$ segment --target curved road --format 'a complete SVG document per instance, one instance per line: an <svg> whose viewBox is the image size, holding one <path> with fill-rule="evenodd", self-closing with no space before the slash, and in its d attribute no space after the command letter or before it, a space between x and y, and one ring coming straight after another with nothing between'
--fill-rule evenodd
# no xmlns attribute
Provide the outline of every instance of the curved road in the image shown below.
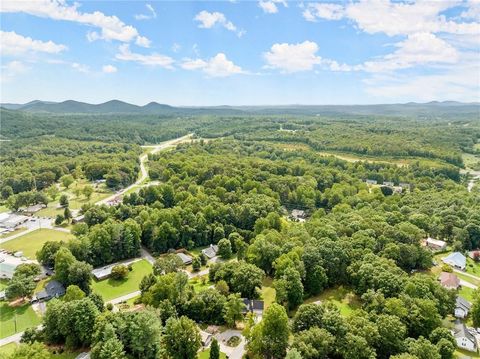
<svg viewBox="0 0 480 359"><path fill-rule="evenodd" d="M166 149L191 138L193 134L189 134L184 136L174 139L163 142L157 145L143 146L141 147L146 148L151 148L152 150L147 153L142 155L139 157L140 163L140 176L135 183L131 184L130 186L126 187L112 195L95 203L97 205L104 204L110 201L127 192L133 188L142 184L148 177L148 172L144 164L148 161L148 154L153 154L165 149Z"/></svg>

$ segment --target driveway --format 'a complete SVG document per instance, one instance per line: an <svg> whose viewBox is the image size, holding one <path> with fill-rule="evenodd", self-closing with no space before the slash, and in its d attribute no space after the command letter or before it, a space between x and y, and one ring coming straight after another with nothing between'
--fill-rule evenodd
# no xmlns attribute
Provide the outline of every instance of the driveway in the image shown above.
<svg viewBox="0 0 480 359"><path fill-rule="evenodd" d="M218 341L220 346L220 350L226 354L228 358L233 359L241 359L245 352L246 339L242 335L240 330L227 329L226 331L219 333L214 335ZM234 347L227 346L227 342L232 336L237 336L242 339L238 346Z"/></svg>

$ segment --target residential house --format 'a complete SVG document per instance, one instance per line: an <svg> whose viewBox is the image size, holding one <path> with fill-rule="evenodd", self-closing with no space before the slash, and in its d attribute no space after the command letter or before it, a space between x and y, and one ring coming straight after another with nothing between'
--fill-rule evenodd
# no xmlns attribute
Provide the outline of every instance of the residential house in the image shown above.
<svg viewBox="0 0 480 359"><path fill-rule="evenodd" d="M200 330L201 342L202 346L204 347L208 347L210 344L212 340L213 335L202 330Z"/></svg>
<svg viewBox="0 0 480 359"><path fill-rule="evenodd" d="M378 183L377 180L367 179L365 182L370 185L376 185Z"/></svg>
<svg viewBox="0 0 480 359"><path fill-rule="evenodd" d="M454 313L456 318L465 319L463 318L467 317L472 305L472 304L462 297L457 295L456 300L455 311Z"/></svg>
<svg viewBox="0 0 480 359"><path fill-rule="evenodd" d="M457 321L455 325L454 332L453 334L455 338L458 348L469 351L473 352L477 352L477 342L475 337L467 328L463 322Z"/></svg>
<svg viewBox="0 0 480 359"><path fill-rule="evenodd" d="M245 306L242 311L244 315L245 314L249 312L254 313L258 316L262 316L264 308L264 301L260 300L253 300L246 298L242 298L243 302Z"/></svg>
<svg viewBox="0 0 480 359"><path fill-rule="evenodd" d="M47 301L53 298L57 298L64 295L66 291L65 288L62 283L59 282L55 280L50 280L45 286L44 290L41 291L35 295L34 300L35 301Z"/></svg>
<svg viewBox="0 0 480 359"><path fill-rule="evenodd" d="M217 254L218 250L218 246L217 245L213 245L211 244L210 246L202 250L201 253L205 255L208 259L210 259L214 258Z"/></svg>
<svg viewBox="0 0 480 359"><path fill-rule="evenodd" d="M458 277L455 274L446 272L442 272L439 277L440 283L444 288L449 289L453 289L457 290L460 285L460 281Z"/></svg>
<svg viewBox="0 0 480 359"><path fill-rule="evenodd" d="M179 252L177 255L182 261L185 265L188 265L192 263L193 259L192 257L183 253Z"/></svg>
<svg viewBox="0 0 480 359"><path fill-rule="evenodd" d="M136 259L132 259L134 260L121 261L107 265L108 266L99 267L92 270L91 273L94 277L95 279L100 281L101 280L107 279L111 274L113 268L117 265L123 265L127 266L136 261Z"/></svg>
<svg viewBox="0 0 480 359"><path fill-rule="evenodd" d="M426 240L426 246L432 249L433 250L445 250L447 245L447 243L446 242L428 237Z"/></svg>
<svg viewBox="0 0 480 359"><path fill-rule="evenodd" d="M465 270L466 266L466 258L462 253L458 252L454 252L452 253L446 257L442 258L442 261L447 264L453 267L461 270Z"/></svg>
<svg viewBox="0 0 480 359"><path fill-rule="evenodd" d="M27 216L14 214L10 214L9 216L0 222L0 227L2 227L8 229L14 229L21 225L29 220L29 217Z"/></svg>

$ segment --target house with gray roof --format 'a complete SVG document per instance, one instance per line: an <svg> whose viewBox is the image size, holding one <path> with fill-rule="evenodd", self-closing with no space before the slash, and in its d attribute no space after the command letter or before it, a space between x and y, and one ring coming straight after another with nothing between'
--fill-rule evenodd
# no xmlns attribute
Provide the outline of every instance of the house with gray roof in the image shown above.
<svg viewBox="0 0 480 359"><path fill-rule="evenodd" d="M192 263L193 259L192 257L183 253L179 252L180 253L176 253L177 255L182 261L185 265L188 265Z"/></svg>
<svg viewBox="0 0 480 359"><path fill-rule="evenodd" d="M454 313L456 318L464 319L468 314L471 308L472 304L462 297L457 295L456 300L455 309Z"/></svg>
<svg viewBox="0 0 480 359"><path fill-rule="evenodd" d="M64 295L66 291L65 288L62 283L59 282L55 280L51 280L45 285L45 289L36 294L35 298L33 299L36 301L47 301L53 298L57 298Z"/></svg>
<svg viewBox="0 0 480 359"><path fill-rule="evenodd" d="M446 257L442 258L442 261L447 264L453 267L461 270L465 270L466 266L466 258L462 253L458 252L454 252L452 253Z"/></svg>
<svg viewBox="0 0 480 359"><path fill-rule="evenodd" d="M473 352L477 352L477 342L475 337L468 329L464 323L457 321L455 325L454 331L453 335L454 335L458 348L469 351Z"/></svg>
<svg viewBox="0 0 480 359"><path fill-rule="evenodd" d="M202 250L201 253L205 255L208 259L211 259L216 256L218 251L218 247L217 245L213 245L211 244L210 246Z"/></svg>

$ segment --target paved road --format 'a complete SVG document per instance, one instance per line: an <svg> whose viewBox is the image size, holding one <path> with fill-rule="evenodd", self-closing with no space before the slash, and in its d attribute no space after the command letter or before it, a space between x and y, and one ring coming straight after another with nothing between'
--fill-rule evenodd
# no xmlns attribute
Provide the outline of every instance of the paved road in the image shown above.
<svg viewBox="0 0 480 359"><path fill-rule="evenodd" d="M476 280L480 281L480 277L470 274L471 273L464 272L460 270L454 269L453 267L453 271L455 272L471 278Z"/></svg>
<svg viewBox="0 0 480 359"><path fill-rule="evenodd" d="M190 138L194 134L189 134L178 138L163 142L157 145L147 146L141 146L144 148L150 148L152 149L149 153L141 155L139 158L140 162L140 176L135 183L117 192L111 196L96 202L97 205L104 204L122 195L133 188L142 184L142 182L146 180L148 176L148 172L144 164L148 161L148 154L153 154L173 146L177 144Z"/></svg>
<svg viewBox="0 0 480 359"><path fill-rule="evenodd" d="M117 304L128 300L138 296L141 294L141 291L137 291L130 293L117 298L115 298L111 300L106 302L107 303Z"/></svg>
<svg viewBox="0 0 480 359"><path fill-rule="evenodd" d="M464 287L467 287L472 289L476 289L479 288L475 285L471 283L461 279L459 279L460 285Z"/></svg>
<svg viewBox="0 0 480 359"><path fill-rule="evenodd" d="M51 221L49 218L45 218L41 217L41 218L36 217L29 220L19 227L24 227L28 228L26 230L10 236L0 239L0 243L4 243L34 231L38 229L46 228L49 229L58 229L52 227ZM65 230L69 232L69 231L63 228L60 230Z"/></svg>

